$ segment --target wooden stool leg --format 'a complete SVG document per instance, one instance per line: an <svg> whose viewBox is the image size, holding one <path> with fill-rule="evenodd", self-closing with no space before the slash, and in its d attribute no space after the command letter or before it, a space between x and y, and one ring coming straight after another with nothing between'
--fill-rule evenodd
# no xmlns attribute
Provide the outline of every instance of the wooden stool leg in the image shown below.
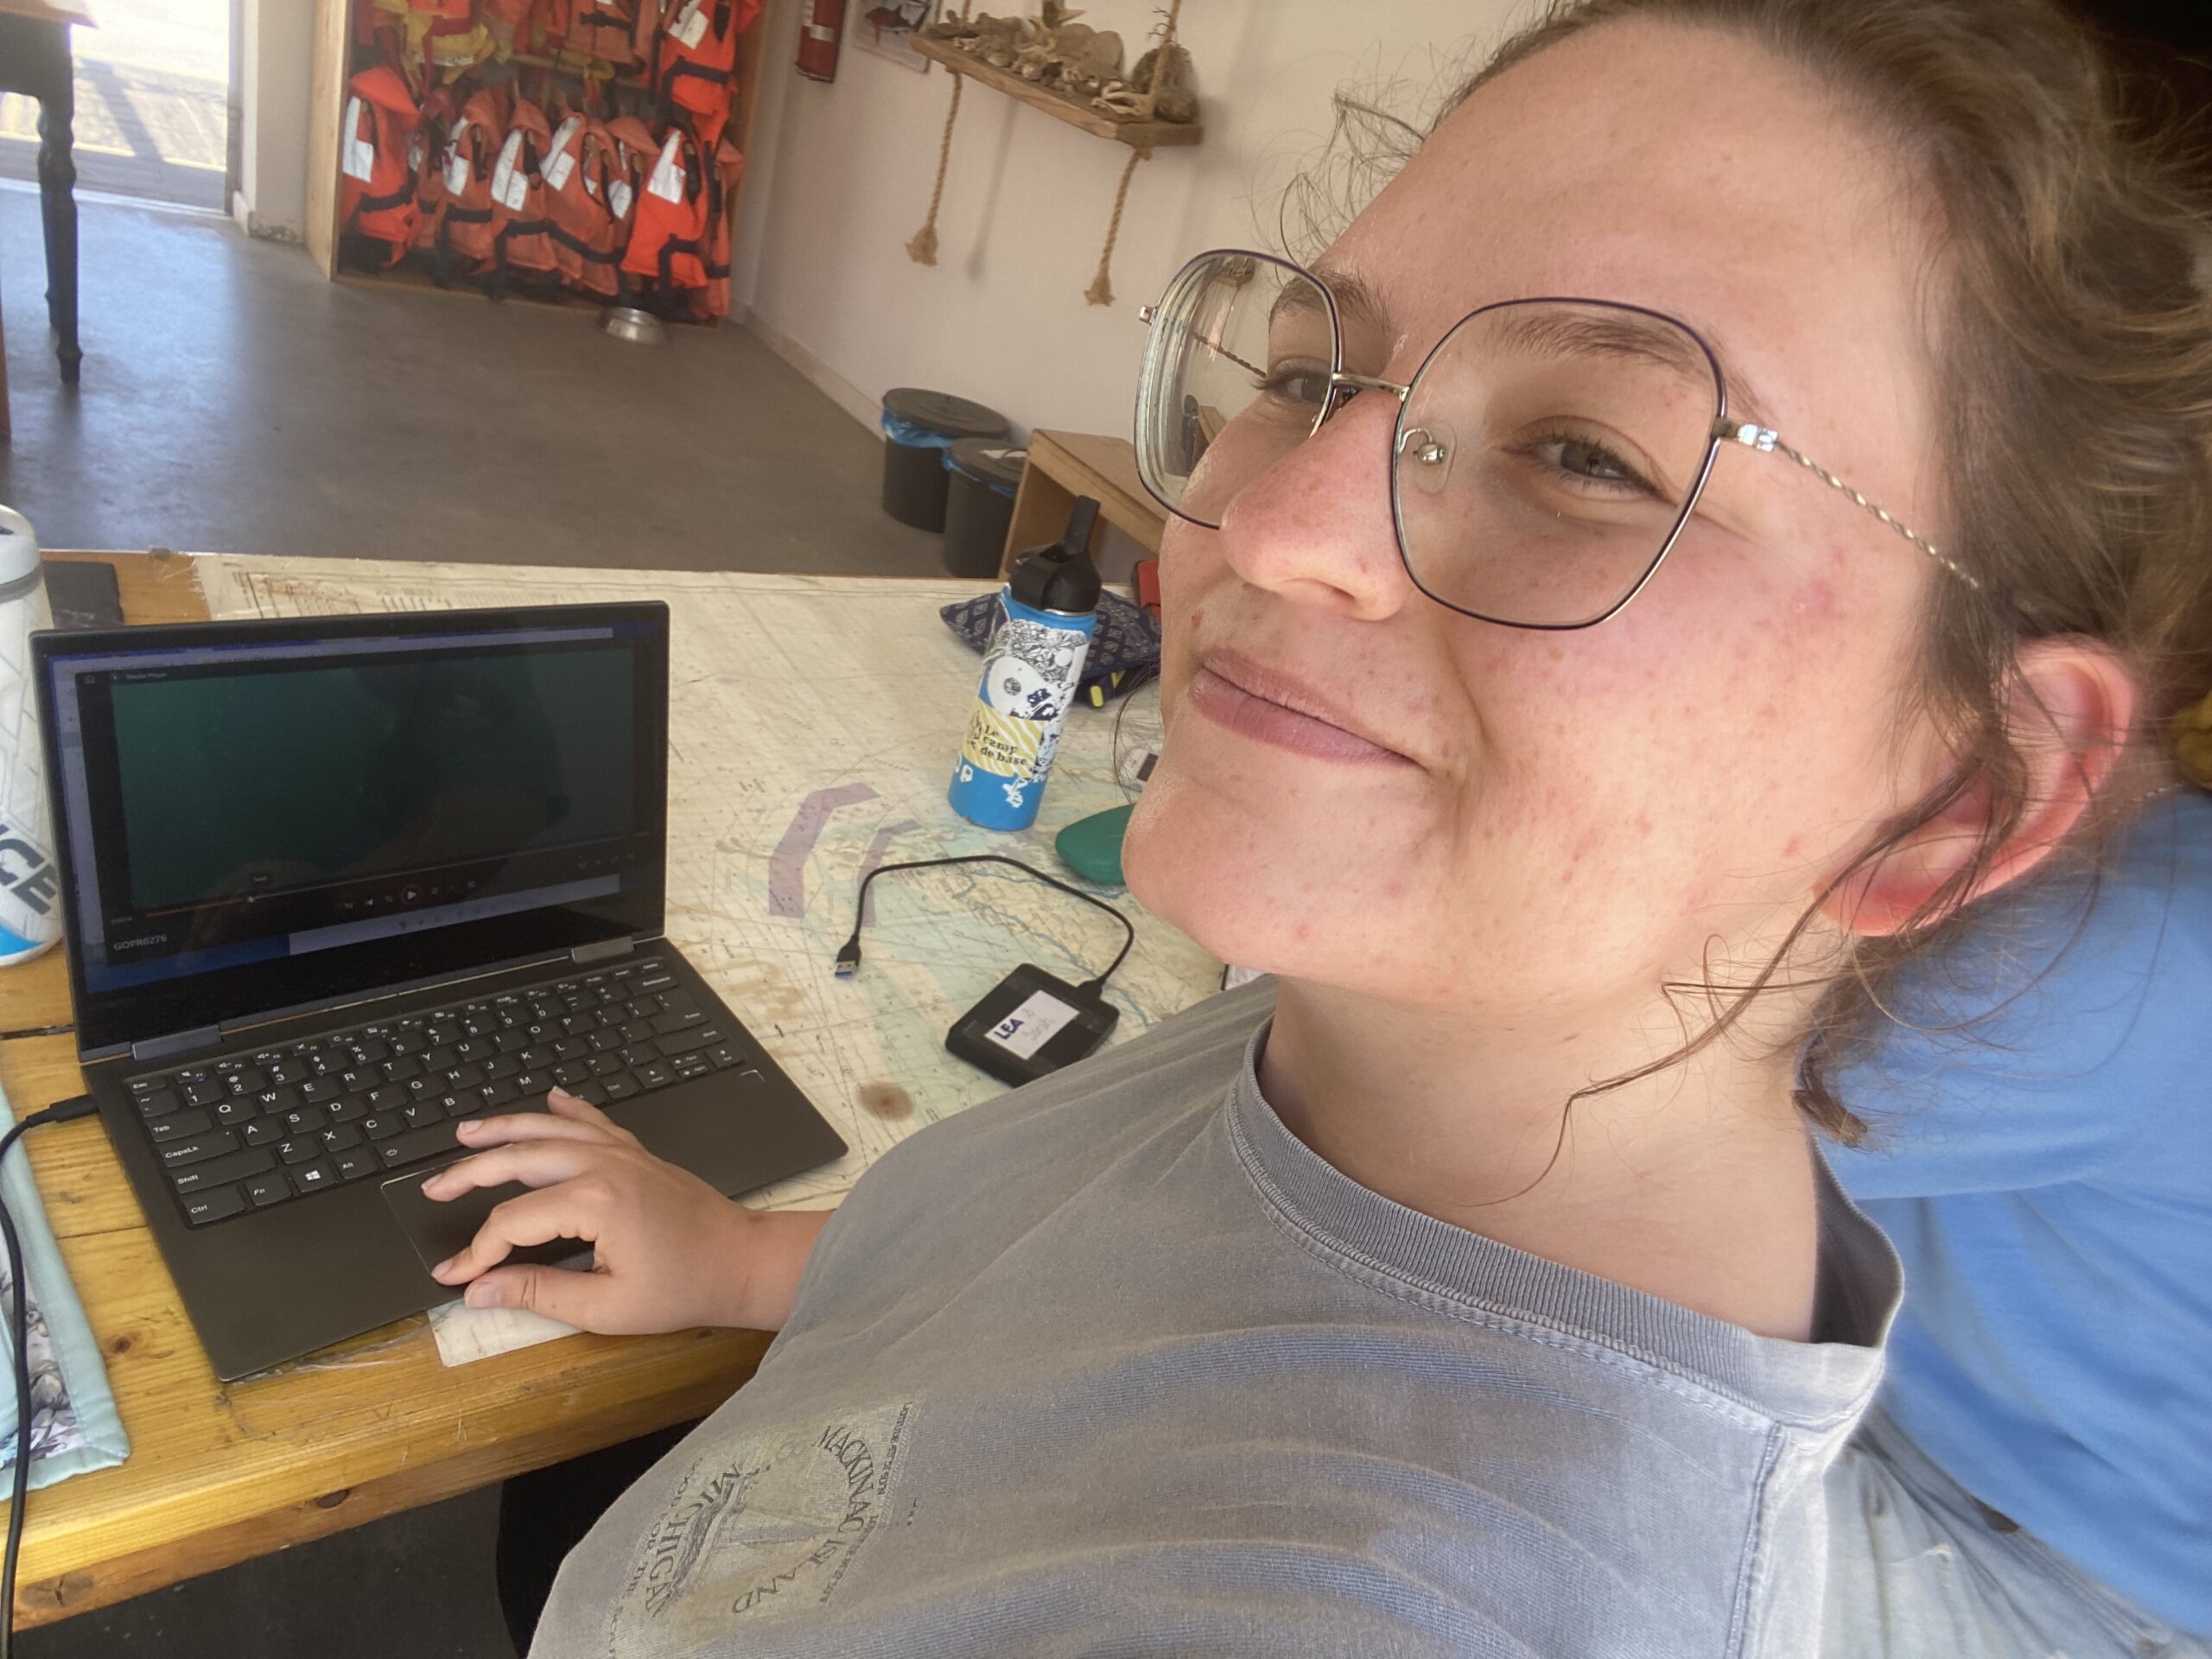
<svg viewBox="0 0 2212 1659"><path fill-rule="evenodd" d="M39 175L44 230L49 318L63 383L73 385L79 384L82 353L79 342L77 219L73 194L73 79L67 25L59 25L58 65L50 71L50 83L41 96Z"/></svg>

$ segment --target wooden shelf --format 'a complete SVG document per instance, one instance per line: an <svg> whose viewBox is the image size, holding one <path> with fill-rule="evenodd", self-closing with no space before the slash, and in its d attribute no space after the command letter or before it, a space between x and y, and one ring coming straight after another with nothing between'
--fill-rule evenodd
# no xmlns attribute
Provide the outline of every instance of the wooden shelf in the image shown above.
<svg viewBox="0 0 2212 1659"><path fill-rule="evenodd" d="M966 53L950 43L916 34L910 41L916 52L944 66L952 73L966 76L1090 134L1142 149L1197 145L1203 137L1202 124L1117 120L1105 112L1078 103Z"/></svg>

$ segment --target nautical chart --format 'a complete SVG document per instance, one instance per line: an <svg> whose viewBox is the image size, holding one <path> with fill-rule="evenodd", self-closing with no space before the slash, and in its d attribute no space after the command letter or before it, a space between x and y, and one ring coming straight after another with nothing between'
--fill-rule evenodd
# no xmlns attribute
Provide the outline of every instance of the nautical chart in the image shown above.
<svg viewBox="0 0 2212 1659"><path fill-rule="evenodd" d="M1051 846L1061 827L1128 798L1116 779L1116 708L1077 707L1066 728L1037 826L1015 834L981 830L954 815L944 798L981 663L938 620L938 608L990 588L977 582L550 569L208 555L198 560L200 585L214 617L307 615L588 601L665 600L671 613L668 933L853 1147L838 1163L747 1197L759 1208L819 1208L843 1194L874 1158L914 1128L1002 1092L1002 1086L944 1051L949 1025L1023 960L1076 982L1103 970L1122 938L1112 919L1018 873L983 867L897 874L874 884L859 976L836 980L832 958L852 929L858 880L877 863L980 852L1001 852L1072 880ZM1219 984L1220 964L1121 890L1099 890L1135 924L1136 944L1106 992L1121 1013L1117 1042L1203 998ZM1121 751L1157 744L1156 702L1145 692L1122 721Z"/></svg>

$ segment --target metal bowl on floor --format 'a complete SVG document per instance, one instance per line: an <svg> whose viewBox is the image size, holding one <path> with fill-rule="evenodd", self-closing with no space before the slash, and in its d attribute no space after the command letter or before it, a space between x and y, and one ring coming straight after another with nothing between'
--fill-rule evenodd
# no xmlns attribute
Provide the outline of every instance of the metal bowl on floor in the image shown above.
<svg viewBox="0 0 2212 1659"><path fill-rule="evenodd" d="M667 337L666 328L660 320L648 311L631 307L610 306L604 311L601 325L602 331L617 339L638 344L654 345L664 343Z"/></svg>

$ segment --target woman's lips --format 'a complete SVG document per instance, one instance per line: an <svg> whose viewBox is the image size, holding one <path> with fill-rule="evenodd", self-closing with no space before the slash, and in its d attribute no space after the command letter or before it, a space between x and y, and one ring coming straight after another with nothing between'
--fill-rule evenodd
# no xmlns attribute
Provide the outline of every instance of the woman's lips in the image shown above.
<svg viewBox="0 0 2212 1659"><path fill-rule="evenodd" d="M1411 764L1408 757L1330 722L1255 695L1212 669L1202 666L1197 671L1185 692L1189 704L1211 721L1235 733L1270 746L1321 759L1355 763L1402 766Z"/></svg>

